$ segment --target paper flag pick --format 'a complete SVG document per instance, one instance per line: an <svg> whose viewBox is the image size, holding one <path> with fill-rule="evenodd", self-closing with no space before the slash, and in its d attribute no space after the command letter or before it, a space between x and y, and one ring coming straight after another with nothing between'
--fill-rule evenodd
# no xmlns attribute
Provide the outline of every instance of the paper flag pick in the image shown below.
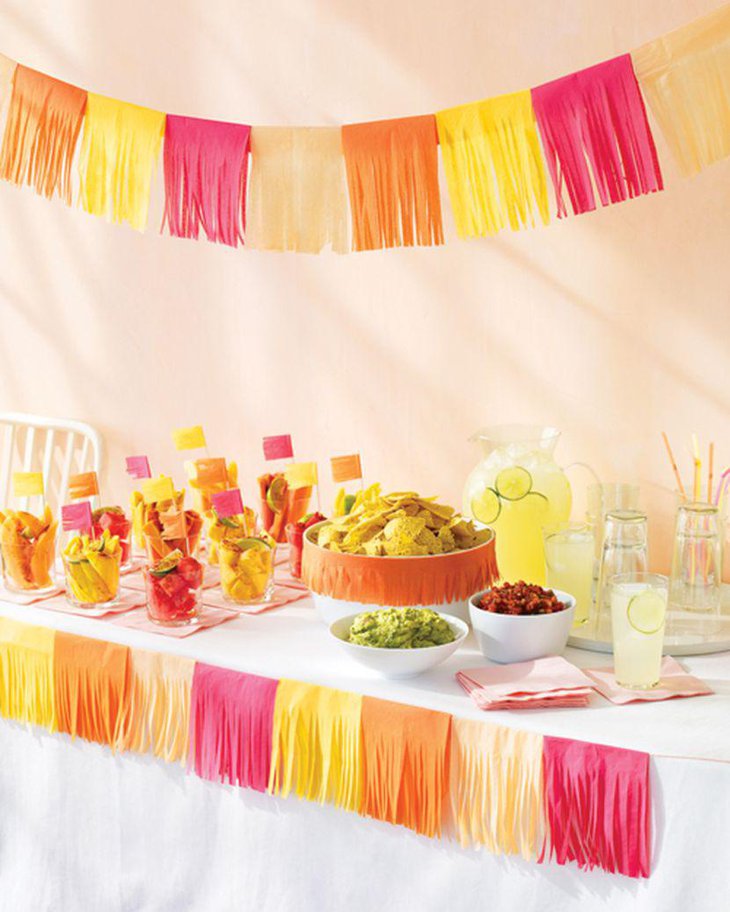
<svg viewBox="0 0 730 912"><path fill-rule="evenodd" d="M189 427L172 430L173 443L177 451L205 448L207 444L202 426L192 426Z"/></svg>
<svg viewBox="0 0 730 912"><path fill-rule="evenodd" d="M90 531L93 525L91 506L88 501L84 501L77 503L63 505L61 509L62 517L62 527L64 531Z"/></svg>
<svg viewBox="0 0 730 912"><path fill-rule="evenodd" d="M38 193L50 198L57 194L70 206L72 199L71 167L79 134L82 126L87 97L86 91L18 64L14 75L13 90L0 156L0 177L18 184L32 184Z"/></svg>
<svg viewBox="0 0 730 912"><path fill-rule="evenodd" d="M349 456L331 457L331 464L332 478L335 483L344 483L348 481L362 479L361 459L359 454L347 455Z"/></svg>
<svg viewBox="0 0 730 912"><path fill-rule="evenodd" d="M24 472L14 472L12 476L13 495L16 497L44 495L44 481L42 473Z"/></svg>
<svg viewBox="0 0 730 912"><path fill-rule="evenodd" d="M53 658L55 630L27 625L2 617L0 623L0 716L19 722L41 726L51 731L55 729Z"/></svg>
<svg viewBox="0 0 730 912"><path fill-rule="evenodd" d="M127 474L136 479L145 479L151 477L151 472L148 456L130 456L126 458L126 470Z"/></svg>
<svg viewBox="0 0 730 912"><path fill-rule="evenodd" d="M148 479L144 480L141 487L144 502L150 504L174 499L175 492L173 483L170 477L162 475L154 479Z"/></svg>
<svg viewBox="0 0 730 912"><path fill-rule="evenodd" d="M202 458L198 459L193 462L194 475L193 477L197 485L202 488L208 489L218 485L227 485L228 481L228 473L225 459L221 457L215 457L213 458Z"/></svg>
<svg viewBox="0 0 730 912"><path fill-rule="evenodd" d="M264 458L268 461L273 460L293 458L293 453L292 440L290 435L281 435L277 436L263 437L263 444Z"/></svg>
<svg viewBox="0 0 730 912"><path fill-rule="evenodd" d="M98 478L96 472L91 471L73 475L69 477L68 486L68 494L71 500L76 500L85 497L92 497L99 494Z"/></svg>
<svg viewBox="0 0 730 912"><path fill-rule="evenodd" d="M316 462L304 462L302 463L296 463L288 467L284 473L287 482L290 488L296 489L315 486L318 482L318 471Z"/></svg>
<svg viewBox="0 0 730 912"><path fill-rule="evenodd" d="M211 497L212 507L219 518L226 518L243 514L244 510L240 489L232 489L226 491L213 493Z"/></svg>

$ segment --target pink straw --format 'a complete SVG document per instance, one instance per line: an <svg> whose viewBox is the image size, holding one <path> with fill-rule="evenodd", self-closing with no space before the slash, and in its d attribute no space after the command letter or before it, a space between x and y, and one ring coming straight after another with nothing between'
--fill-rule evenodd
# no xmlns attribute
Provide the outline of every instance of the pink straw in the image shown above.
<svg viewBox="0 0 730 912"><path fill-rule="evenodd" d="M727 487L730 480L730 466L721 475L718 481L715 493L714 502L715 505L719 505L724 492Z"/></svg>

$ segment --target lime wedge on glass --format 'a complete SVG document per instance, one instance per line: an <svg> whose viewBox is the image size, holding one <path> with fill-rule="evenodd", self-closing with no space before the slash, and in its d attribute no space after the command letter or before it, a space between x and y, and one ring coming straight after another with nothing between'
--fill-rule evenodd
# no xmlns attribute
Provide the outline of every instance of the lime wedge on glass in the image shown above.
<svg viewBox="0 0 730 912"><path fill-rule="evenodd" d="M502 470L497 476L495 482L495 488L498 495L506 500L515 501L520 500L530 493L533 481L530 472L520 466L514 466Z"/></svg>
<svg viewBox="0 0 730 912"><path fill-rule="evenodd" d="M274 477L270 485L266 494L266 502L270 509L275 513L281 513L283 509L288 487L286 480L282 474Z"/></svg>
<svg viewBox="0 0 730 912"><path fill-rule="evenodd" d="M267 541L259 538L242 538L234 541L235 546L242 551L254 549L263 550L270 550L271 548Z"/></svg>
<svg viewBox="0 0 730 912"><path fill-rule="evenodd" d="M666 601L656 590L646 589L629 600L627 608L627 618L630 625L636 631L646 635L658 633L664 624L666 609Z"/></svg>
<svg viewBox="0 0 730 912"><path fill-rule="evenodd" d="M471 511L474 517L481 522L487 525L494 523L497 519L501 511L501 506L500 499L497 493L494 489L487 487L484 491L473 497L471 503Z"/></svg>

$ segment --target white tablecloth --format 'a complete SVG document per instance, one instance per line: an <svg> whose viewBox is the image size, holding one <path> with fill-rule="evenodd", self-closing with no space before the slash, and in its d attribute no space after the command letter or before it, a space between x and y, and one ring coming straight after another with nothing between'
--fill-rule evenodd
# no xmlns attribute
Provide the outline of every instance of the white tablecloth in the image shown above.
<svg viewBox="0 0 730 912"><path fill-rule="evenodd" d="M168 651L239 670L323 684L542 732L646 750L653 754L652 785L657 818L653 874L647 882L553 865L538 865L420 837L408 831L330 808L273 798L202 781L168 764L130 754L114 755L109 749L0 721L0 912L182 912L244 910L288 912L444 910L470 912L483 908L533 910L641 909L684 912L725 910L730 851L730 654L682 660L686 667L709 682L717 694L703 698L616 707L597 697L589 709L484 714L475 709L452 678L455 670L484 663L473 642L432 673L409 681L386 682L349 663L305 600L269 614L241 618L182 640L125 629L97 620L0 603L0 613L16 619L153 650ZM606 664L606 657L570 649L567 657L582 666Z"/></svg>

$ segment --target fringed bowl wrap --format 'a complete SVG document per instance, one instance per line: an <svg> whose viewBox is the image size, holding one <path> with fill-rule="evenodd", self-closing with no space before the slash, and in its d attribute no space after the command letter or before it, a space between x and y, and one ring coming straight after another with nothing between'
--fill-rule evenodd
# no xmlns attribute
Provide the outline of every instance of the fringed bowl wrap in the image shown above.
<svg viewBox="0 0 730 912"><path fill-rule="evenodd" d="M498 577L495 548L495 537L493 532L488 541L474 548L435 555L403 557L356 555L334 552L318 546L313 539L320 528L319 524L308 529L304 536L302 570L303 581L312 592L315 605L322 619L329 623L345 616L367 610L397 607L426 607L451 614L469 623L468 600L474 594L490 587Z"/></svg>

